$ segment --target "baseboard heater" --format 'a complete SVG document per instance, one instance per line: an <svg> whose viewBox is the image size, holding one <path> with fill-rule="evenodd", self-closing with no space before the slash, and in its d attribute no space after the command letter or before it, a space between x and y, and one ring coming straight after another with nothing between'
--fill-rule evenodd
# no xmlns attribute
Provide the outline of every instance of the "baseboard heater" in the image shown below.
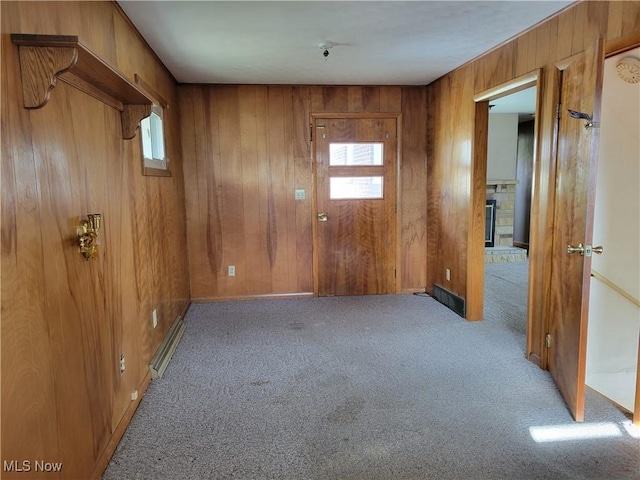
<svg viewBox="0 0 640 480"><path fill-rule="evenodd" d="M183 335L185 328L182 318L178 317L173 324L152 360L149 366L153 380L162 377Z"/></svg>
<svg viewBox="0 0 640 480"><path fill-rule="evenodd" d="M466 310L466 301L462 298L451 292L436 284L435 283L433 291L433 297L438 301L443 304L462 317L465 318Z"/></svg>

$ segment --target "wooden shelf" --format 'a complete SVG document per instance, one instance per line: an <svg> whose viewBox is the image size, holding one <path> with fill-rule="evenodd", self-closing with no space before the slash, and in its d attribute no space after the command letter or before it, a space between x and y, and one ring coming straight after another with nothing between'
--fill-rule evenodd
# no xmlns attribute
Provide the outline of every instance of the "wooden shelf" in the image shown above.
<svg viewBox="0 0 640 480"><path fill-rule="evenodd" d="M18 45L21 69L24 104L25 108L34 109L43 107L49 100L51 91L56 85L58 79L96 98L121 112L123 138L130 139L134 137L142 119L150 115L153 100L146 93L117 70L105 62L79 41L77 36L18 34L12 34L11 38L14 44Z"/></svg>

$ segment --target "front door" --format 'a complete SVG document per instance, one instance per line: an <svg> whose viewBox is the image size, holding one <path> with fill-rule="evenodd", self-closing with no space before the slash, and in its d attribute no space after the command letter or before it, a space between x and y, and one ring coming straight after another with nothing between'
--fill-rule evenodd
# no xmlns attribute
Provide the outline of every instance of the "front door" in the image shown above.
<svg viewBox="0 0 640 480"><path fill-rule="evenodd" d="M584 405L587 327L593 222L597 157L598 126L602 83L602 70L604 62L602 40L597 45L576 56L562 72L560 117L558 131L558 144L552 262L550 331L549 336L549 369L574 418L578 421L584 420ZM580 117L579 113L570 114L569 110L593 116L594 127L584 126L590 121Z"/></svg>
<svg viewBox="0 0 640 480"><path fill-rule="evenodd" d="M397 121L396 117L357 118L347 116L340 118L314 117L314 134L316 169L317 229L317 291L319 296L379 294L396 292L396 207Z"/></svg>

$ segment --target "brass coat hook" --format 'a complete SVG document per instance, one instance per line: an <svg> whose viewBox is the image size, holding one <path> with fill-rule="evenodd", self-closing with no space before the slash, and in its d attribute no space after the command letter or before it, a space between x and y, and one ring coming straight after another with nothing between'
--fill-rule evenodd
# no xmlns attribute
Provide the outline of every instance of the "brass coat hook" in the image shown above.
<svg viewBox="0 0 640 480"><path fill-rule="evenodd" d="M587 121L585 124L585 129L590 129L596 126L593 121L593 120L592 116L586 113L580 112L574 110L568 109L569 114L572 118L579 119L583 119Z"/></svg>
<svg viewBox="0 0 640 480"><path fill-rule="evenodd" d="M99 241L99 231L101 227L101 222L102 218L101 214L89 214L86 220L81 221L76 233L76 243L78 244L81 255L87 260L96 256L97 258Z"/></svg>

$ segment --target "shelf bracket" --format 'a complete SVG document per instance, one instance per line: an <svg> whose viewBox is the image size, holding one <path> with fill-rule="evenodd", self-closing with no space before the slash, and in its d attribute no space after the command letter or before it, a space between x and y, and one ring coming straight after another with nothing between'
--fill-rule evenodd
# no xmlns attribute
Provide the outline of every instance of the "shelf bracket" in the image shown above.
<svg viewBox="0 0 640 480"><path fill-rule="evenodd" d="M28 109L40 109L49 101L51 91L56 85L58 77L69 70L76 64L78 57L77 49L66 47L39 47L23 46L18 49L21 67L24 107Z"/></svg>
<svg viewBox="0 0 640 480"><path fill-rule="evenodd" d="M135 136L141 121L150 115L154 100L139 87L80 42L77 36L12 34L10 39L18 46L22 81L24 107L28 109L42 108L49 100L52 89L56 86L58 79L83 92L120 111L123 139L131 139Z"/></svg>

